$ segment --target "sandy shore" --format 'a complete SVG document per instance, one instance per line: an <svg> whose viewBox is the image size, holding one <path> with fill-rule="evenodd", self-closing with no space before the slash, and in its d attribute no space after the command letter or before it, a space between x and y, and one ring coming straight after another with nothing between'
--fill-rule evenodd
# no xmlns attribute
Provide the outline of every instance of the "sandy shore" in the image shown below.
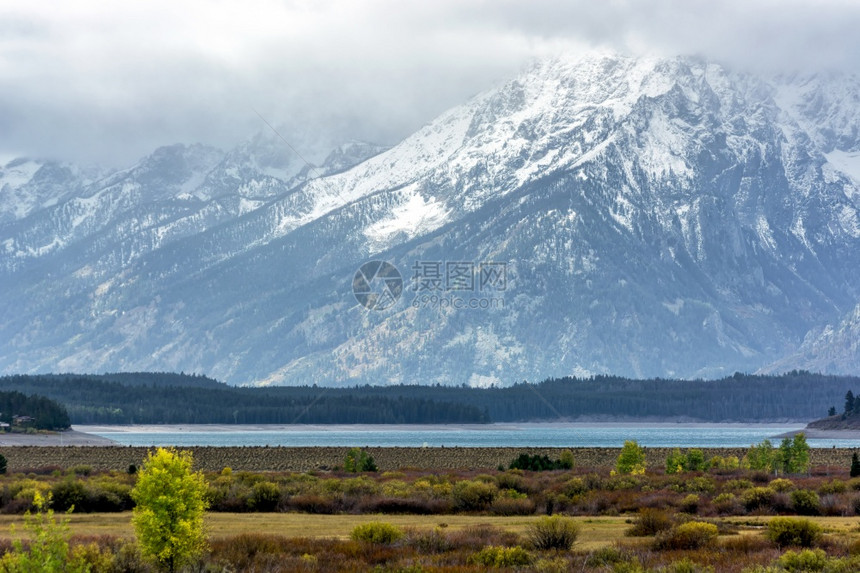
<svg viewBox="0 0 860 573"><path fill-rule="evenodd" d="M0 446L119 446L117 442L103 437L90 434L72 429L62 432L28 434L8 433L0 434Z"/></svg>
<svg viewBox="0 0 860 573"><path fill-rule="evenodd" d="M856 439L860 440L860 430L824 430L812 428L805 428L796 432L789 433L788 436L792 436L797 433L803 432L807 439Z"/></svg>

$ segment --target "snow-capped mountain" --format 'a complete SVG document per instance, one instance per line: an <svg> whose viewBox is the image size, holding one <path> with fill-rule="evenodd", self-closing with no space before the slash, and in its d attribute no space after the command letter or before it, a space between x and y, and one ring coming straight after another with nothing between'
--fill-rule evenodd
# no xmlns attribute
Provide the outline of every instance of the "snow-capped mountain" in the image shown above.
<svg viewBox="0 0 860 573"><path fill-rule="evenodd" d="M837 324L860 303L860 189L858 79L840 76L762 78L736 73L698 59L633 58L593 54L544 60L511 81L441 115L391 149L353 142L337 148L314 170L279 150L277 138L255 137L227 153L199 146L162 148L131 169L55 194L33 193L29 208L0 220L0 281L4 291L0 329L0 371L197 370L233 383L435 383L502 384L568 374L609 373L636 376L704 376L761 369L795 355L829 324ZM403 276L403 291L390 274L376 282L371 298L353 295L357 268L371 259L388 261ZM21 162L9 190L20 190L31 168ZM394 302L369 311L358 300Z"/></svg>
<svg viewBox="0 0 860 573"><path fill-rule="evenodd" d="M101 177L103 173L96 168L83 168L73 165L19 158L0 166L0 224L6 223L24 218L32 212L52 206L77 193L81 192L85 187Z"/></svg>

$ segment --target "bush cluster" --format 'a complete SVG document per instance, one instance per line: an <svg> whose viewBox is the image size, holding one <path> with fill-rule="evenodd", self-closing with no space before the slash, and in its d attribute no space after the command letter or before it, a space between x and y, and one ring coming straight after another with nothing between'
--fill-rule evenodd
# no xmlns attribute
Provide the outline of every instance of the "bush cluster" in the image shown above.
<svg viewBox="0 0 860 573"><path fill-rule="evenodd" d="M678 525L667 531L659 533L656 537L654 543L654 548L658 550L690 550L703 548L713 543L719 534L717 526L711 523L695 521L690 521Z"/></svg>
<svg viewBox="0 0 860 573"><path fill-rule="evenodd" d="M807 519L784 517L776 517L769 521L767 527L767 537L776 544L781 547L793 546L804 547L810 547L816 543L821 536L822 532L821 526Z"/></svg>
<svg viewBox="0 0 860 573"><path fill-rule="evenodd" d="M351 533L351 538L356 541L371 543L376 544L389 545L397 541L402 538L404 534L401 529L391 524L383 522L370 522L355 527Z"/></svg>
<svg viewBox="0 0 860 573"><path fill-rule="evenodd" d="M537 454L530 455L525 453L521 454L509 464L509 469L514 469L534 471L543 471L573 469L573 456L571 450L564 450L558 460L552 460L546 454L541 455Z"/></svg>
<svg viewBox="0 0 860 573"><path fill-rule="evenodd" d="M193 570L276 571L465 571L505 568L542 572L597 571L652 573L725 571L741 573L740 560L749 572L791 571L860 572L860 543L822 534L822 528L809 519L783 516L769 517L765 533L730 535L736 527L709 518L725 514L858 514L860 480L836 479L819 475L779 478L752 470L681 476L656 471L638 475L611 475L582 469L549 473L517 469L486 473L471 471L430 473L411 470L370 474L335 471L306 474L245 472L227 469L206 474L207 497L217 509L235 511L310 511L324 513L445 513L453 511L503 515L555 514L528 519L523 535L483 526L460 529L441 527L424 530L401 529L382 520L356 526L348 539L287 540L271 534L237 536L228 541L217 539ZM117 508L139 477L125 472L100 472L81 466L67 470L57 469L0 477L0 508L22 511L52 497L51 506L89 512L99 507ZM65 559L95 572L148 570L136 544L112 538L69 541ZM632 515L629 535L652 537L647 540L628 540L590 553L575 549L583 520L570 515ZM24 560L25 545L19 549L0 543L8 561Z"/></svg>
<svg viewBox="0 0 860 573"><path fill-rule="evenodd" d="M580 526L570 518L556 515L542 517L528 526L528 537L532 545L538 550L549 550L553 549L568 550L573 546L579 534Z"/></svg>
<svg viewBox="0 0 860 573"><path fill-rule="evenodd" d="M533 560L533 556L527 551L521 547L517 546L511 547L488 546L475 553L469 558L468 562L474 564L481 565L487 567L503 568L510 567L520 567L530 565Z"/></svg>

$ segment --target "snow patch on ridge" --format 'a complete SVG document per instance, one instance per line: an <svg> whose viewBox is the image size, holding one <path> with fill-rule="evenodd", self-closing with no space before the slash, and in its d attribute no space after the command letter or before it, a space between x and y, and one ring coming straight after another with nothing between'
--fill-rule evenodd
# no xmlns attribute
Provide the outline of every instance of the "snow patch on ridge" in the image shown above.
<svg viewBox="0 0 860 573"><path fill-rule="evenodd" d="M856 151L852 152L838 150L834 150L829 153L824 154L828 162L837 170L854 180L854 182L860 184L860 152Z"/></svg>
<svg viewBox="0 0 860 573"><path fill-rule="evenodd" d="M365 229L364 233L370 243L372 251L376 251L390 243L392 239L405 237L409 238L435 230L444 224L448 219L449 212L442 203L434 197L425 198L417 190L416 186L412 185L409 190L413 192L404 202L392 209L390 217L376 222Z"/></svg>

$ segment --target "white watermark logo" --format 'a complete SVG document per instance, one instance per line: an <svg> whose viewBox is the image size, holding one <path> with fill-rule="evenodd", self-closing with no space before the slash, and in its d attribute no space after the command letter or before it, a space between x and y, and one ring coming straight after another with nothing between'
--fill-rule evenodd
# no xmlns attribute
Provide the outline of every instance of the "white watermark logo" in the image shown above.
<svg viewBox="0 0 860 573"><path fill-rule="evenodd" d="M384 310L394 305L400 298L403 288L403 279L398 269L393 265L384 261L369 261L361 266L356 272L353 279L353 293L358 303L370 310Z"/></svg>
<svg viewBox="0 0 860 573"><path fill-rule="evenodd" d="M417 260L410 267L412 272L409 290L415 293L410 305L415 308L460 309L474 309L479 310L500 309L505 307L504 294L508 287L507 262L490 262L430 260ZM402 277L395 265L382 261L371 261L358 268L353 281L353 292L357 301L368 310L384 310L390 308L399 300L404 287Z"/></svg>

